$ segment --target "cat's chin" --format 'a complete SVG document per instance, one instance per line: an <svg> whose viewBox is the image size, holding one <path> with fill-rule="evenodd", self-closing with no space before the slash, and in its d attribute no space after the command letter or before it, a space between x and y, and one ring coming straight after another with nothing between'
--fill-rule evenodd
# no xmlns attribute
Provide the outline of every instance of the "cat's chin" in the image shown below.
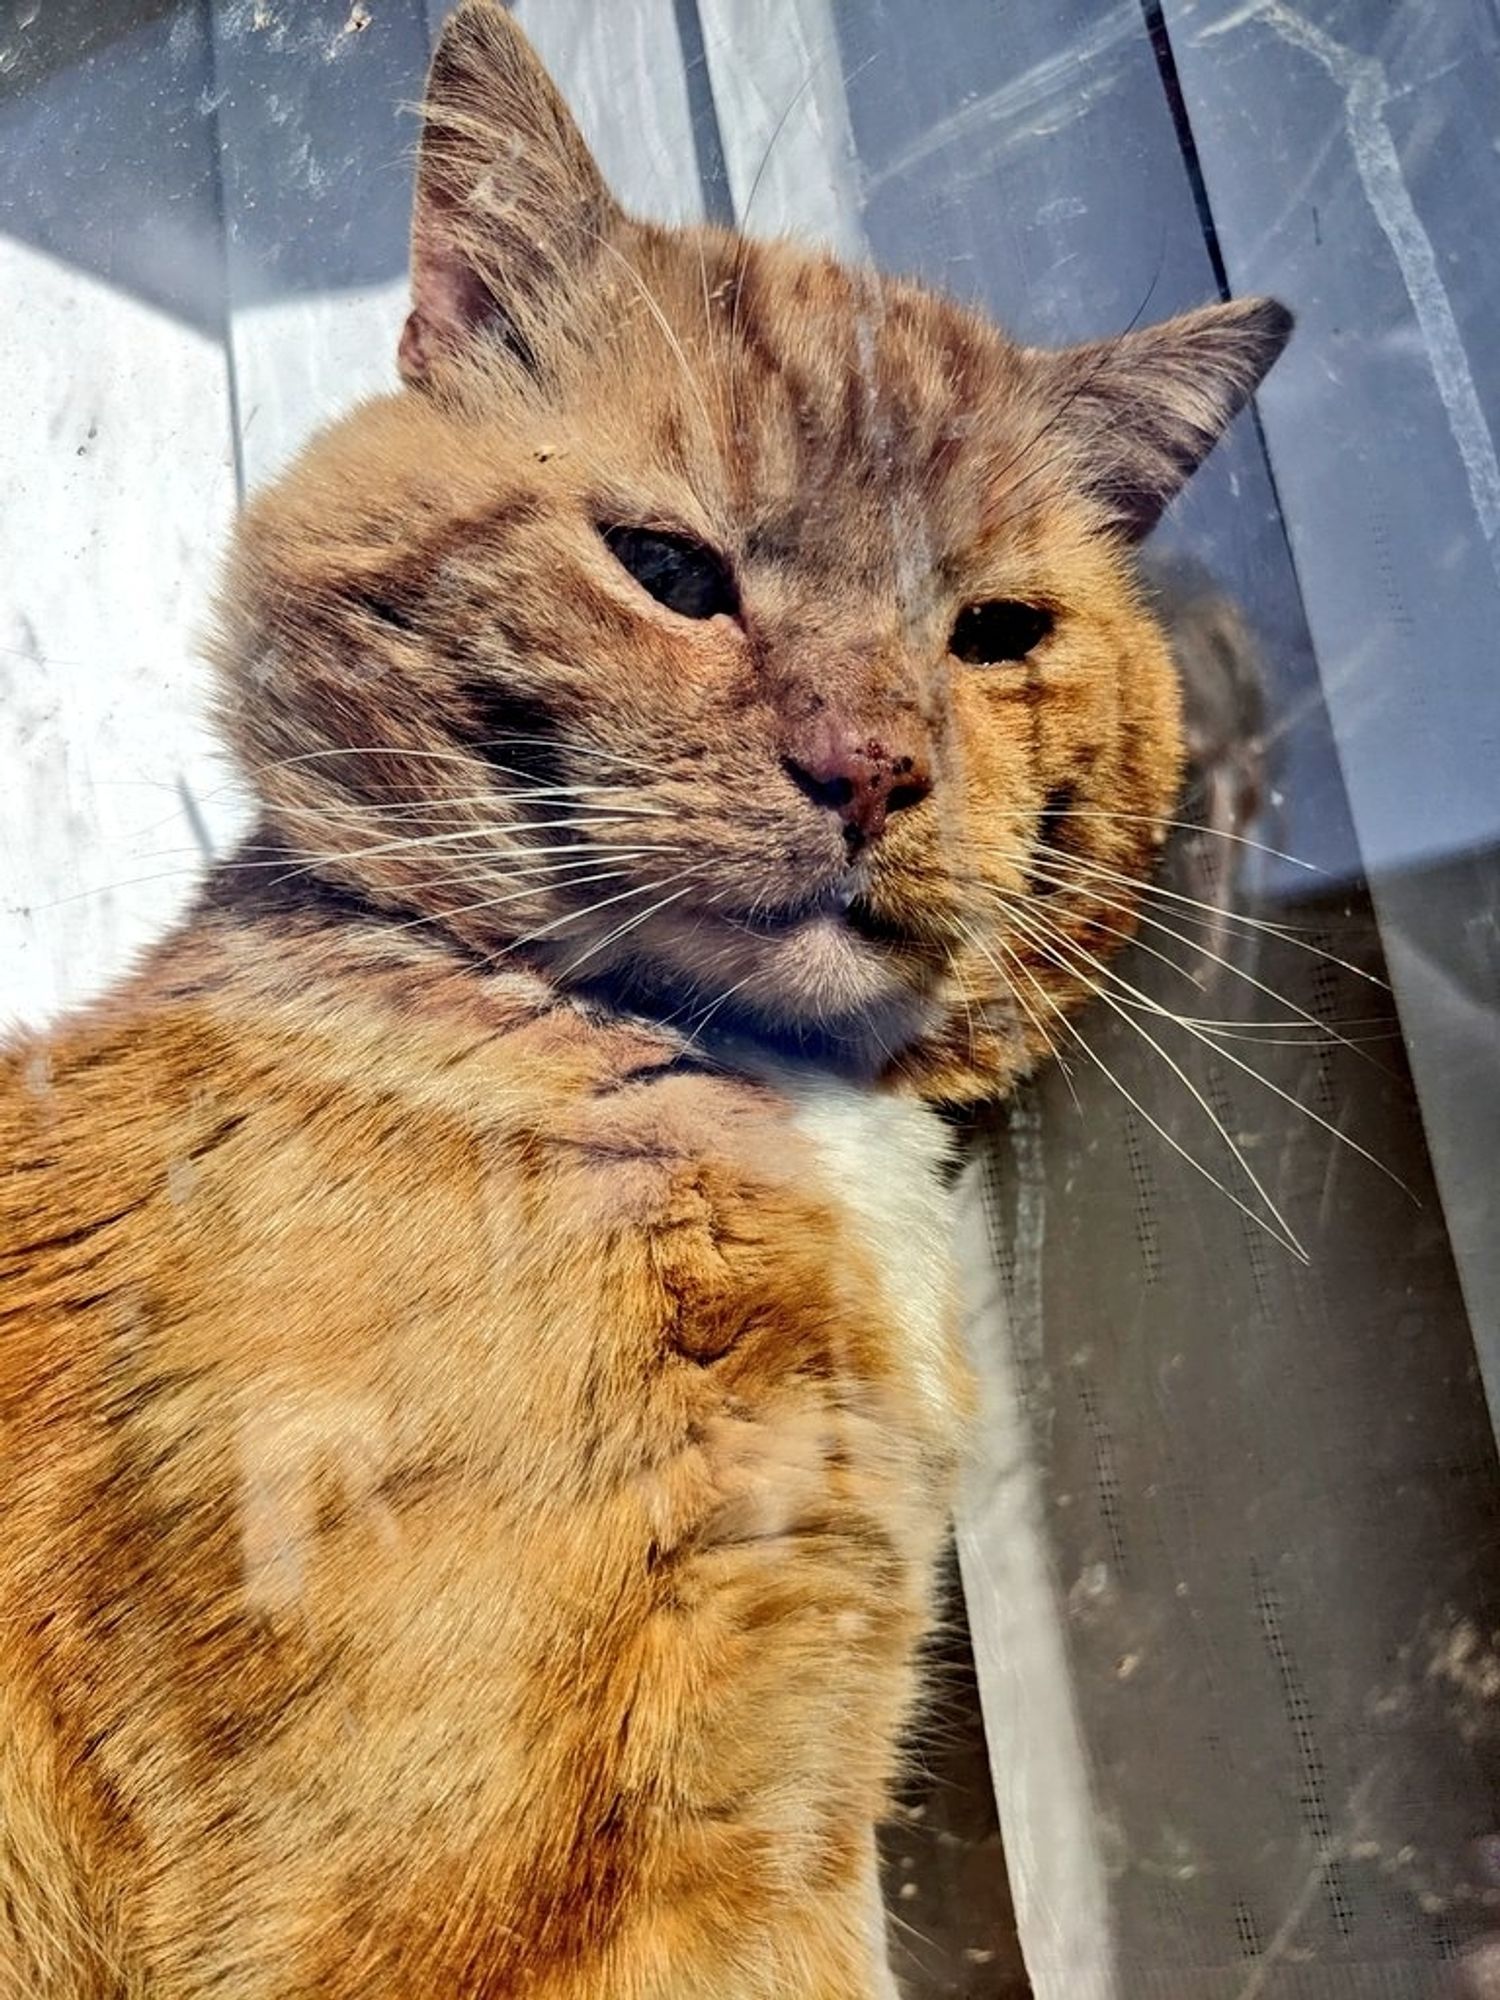
<svg viewBox="0 0 1500 2000"><path fill-rule="evenodd" d="M752 935L747 942L742 992L748 1001L789 1021L857 1020L861 1015L890 1013L904 1002L917 1021L926 1015L919 987L924 985L910 954L861 934L840 914L815 915L770 935Z"/></svg>
<svg viewBox="0 0 1500 2000"><path fill-rule="evenodd" d="M889 940L874 940L839 914L819 914L777 925L756 926L700 914L699 918L659 929L609 983L618 994L689 1027L701 1021L730 1036L752 1035L847 1071L877 1073L894 1057L931 1033L939 1015L936 971L927 955Z"/></svg>

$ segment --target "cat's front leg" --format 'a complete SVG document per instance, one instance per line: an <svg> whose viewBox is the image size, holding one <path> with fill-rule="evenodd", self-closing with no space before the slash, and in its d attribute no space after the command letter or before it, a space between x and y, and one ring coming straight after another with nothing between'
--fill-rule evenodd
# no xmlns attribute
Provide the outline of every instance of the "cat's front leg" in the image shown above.
<svg viewBox="0 0 1500 2000"><path fill-rule="evenodd" d="M622 1258L612 1282L626 1298L654 1290L653 1334L642 1349L655 1431L644 1461L605 1505L647 1538L639 1557L660 1591L643 1631L645 1669L632 1687L630 1783L668 1800L643 1915L647 1926L668 1911L684 1936L693 1910L703 1919L669 1996L744 1993L747 2000L894 2000L874 1844L915 1691L914 1650L928 1619L932 1563L941 1539L964 1384L955 1355L953 1407L932 1393L934 1355L913 1353L906 1300L892 1296L888 1270L794 1105L740 1081L667 1074L576 1105L569 1116L559 1226L605 1228ZM758 1935L763 1971L738 1987L731 1968L753 1959ZM616 1423L607 1447L618 1453L627 1433Z"/></svg>

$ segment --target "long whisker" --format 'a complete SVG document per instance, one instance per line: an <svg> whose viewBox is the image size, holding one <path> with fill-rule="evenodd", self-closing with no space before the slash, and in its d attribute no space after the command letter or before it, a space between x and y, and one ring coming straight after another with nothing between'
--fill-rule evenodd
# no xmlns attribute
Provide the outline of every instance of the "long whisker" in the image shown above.
<svg viewBox="0 0 1500 2000"><path fill-rule="evenodd" d="M1206 959L1293 1012L1304 1024L1325 1038L1348 1047L1367 1061L1374 1061L1334 1027L1208 945L1181 932L1155 916L1109 896L1060 867L1034 862L1032 873L1055 883L1063 892L1079 894L1181 944L1186 949ZM1142 938L1134 939L1137 948L1161 960L1191 981L1190 971ZM1131 934L1091 918L1099 929L1128 942Z"/></svg>
<svg viewBox="0 0 1500 2000"><path fill-rule="evenodd" d="M539 883L529 882L502 895L444 909L395 926L396 931L442 923L456 917L503 906L545 891L554 891L620 879L631 872L621 867L603 871L597 870ZM437 883L425 883L424 888L436 887Z"/></svg>
<svg viewBox="0 0 1500 2000"><path fill-rule="evenodd" d="M1038 1016L1010 978L1005 978L1005 992L1021 1008L1043 1047L1049 1054L1060 1059L1055 1042L1043 1026ZM958 927L974 949L983 951L974 929L960 920ZM1022 970L1022 964L1005 939L995 939L997 946Z"/></svg>
<svg viewBox="0 0 1500 2000"><path fill-rule="evenodd" d="M300 866L321 866L344 860L359 860L393 845L436 850L450 858L469 860L477 867L490 860L508 870L520 865L527 856L572 855L582 858L587 854L606 855L622 852L675 854L681 850L665 842L600 841L591 837L584 842L570 841L534 846L522 840L507 848L497 847L491 857L469 845L483 833L487 837L501 832L514 834L523 830L512 827L477 830L460 834L414 838L408 843L381 844L379 848L302 851ZM270 859L219 864L230 868L263 869L285 866L288 851L274 843L248 845L243 851L267 854Z"/></svg>
<svg viewBox="0 0 1500 2000"><path fill-rule="evenodd" d="M1308 1254L1216 1111L1182 1066L1119 1000L1094 979L1088 980L1096 997L1150 1046L1188 1091L1203 1112L1276 1223L1275 1230L1247 1204L1241 1203L1245 1213L1259 1222L1271 1235L1279 1234L1285 1245L1304 1263L1310 1262ZM1017 908L1010 912L1011 921L1028 936L1036 949L1062 970L1078 978L1081 968L1054 949L1050 940L1029 922L1028 914Z"/></svg>
<svg viewBox="0 0 1500 2000"><path fill-rule="evenodd" d="M495 811L496 801L465 800L452 801L428 800L366 808L314 809L278 808L280 815L305 821L314 829L326 822L339 827L377 833L417 826L440 832L453 832L482 827L500 833L523 829L535 822L520 814L502 815ZM541 805L543 809L564 810L581 826L665 819L673 815L655 811L633 811L627 807L586 800L537 801L505 799L504 805ZM487 806L490 811L476 814L475 807Z"/></svg>
<svg viewBox="0 0 1500 2000"><path fill-rule="evenodd" d="M978 1066L978 1033L973 1004L966 981L960 979L957 983L958 994L963 1006L968 1039L968 1046L971 1065ZM1051 1048L1038 1023L1037 1031L1043 1048ZM958 931L963 934L961 922ZM1056 1051L1052 1048L1051 1052L1055 1057Z"/></svg>
<svg viewBox="0 0 1500 2000"><path fill-rule="evenodd" d="M1199 1160L1152 1114L1114 1073L1083 1036L1077 1027L1027 970L1027 976L1052 1007L1061 1025L1086 1056L1101 1072L1121 1096L1176 1154L1229 1200L1237 1209L1280 1244L1307 1262L1306 1254L1294 1240L1289 1242L1224 1182ZM984 944L976 939L981 951L1004 977L1002 969Z"/></svg>
<svg viewBox="0 0 1500 2000"><path fill-rule="evenodd" d="M200 851L195 848L170 850L196 855L194 864L94 885L30 906L37 910L57 908L124 889L172 881L201 880L206 873ZM221 860L214 864L214 872L255 873L279 869L284 873L273 881L287 880L298 874L314 872L316 868L340 859L359 860L364 851L351 849L347 854L331 853L310 857L305 865L288 870L286 850L277 850L271 858L256 860ZM456 836L446 834L432 835L425 845L442 847ZM247 843L241 852L255 853L266 851L257 844Z"/></svg>
<svg viewBox="0 0 1500 2000"><path fill-rule="evenodd" d="M1035 1029L1042 1046L1056 1062L1077 1111L1082 1117L1083 1109L1069 1067L1055 1041L1014 982L1014 974L1020 974L1055 1015L1067 1025L1062 1008L1034 976L1023 960L1006 939L997 936L993 942L1013 970L1009 977L969 926L961 924L961 929L975 949L990 960L1005 981L1006 990L1018 1003Z"/></svg>
<svg viewBox="0 0 1500 2000"><path fill-rule="evenodd" d="M597 845L591 842L586 850L568 843L530 850L526 859L517 862L506 856L503 863L503 879L544 878L654 855L678 858L686 850L662 845ZM484 868L485 856L470 857L474 864L459 874L424 877L422 886L428 889L466 883L476 886L495 879L500 870ZM531 855L538 857L561 855L569 858L561 860L532 860Z"/></svg>
<svg viewBox="0 0 1500 2000"><path fill-rule="evenodd" d="M1387 982L1375 974L1312 942L1300 934L1295 926L1251 916L1234 908L1207 903L1155 882L1144 882L1123 872L1106 868L1096 863L1086 863L1085 868L1099 876L1127 886L1146 896L1205 913L1210 927L1215 928L1225 923L1237 924L1251 931L1280 940L1310 955L1321 959L1383 990L1389 991ZM1203 916L1191 920L1204 924Z"/></svg>
<svg viewBox="0 0 1500 2000"><path fill-rule="evenodd" d="M1178 1024L1195 1039L1301 1113L1361 1157L1415 1200L1411 1190L1385 1163L1311 1107L1253 1067L1249 1062L1222 1046L1195 1023L1174 1013L1129 981L1117 968L1108 965L1061 932L1055 932L1055 941L1085 962L1092 972L1116 985L1128 998L1124 1003ZM1108 997L1097 985L1094 990L1108 1003ZM1033 913L1039 923L1043 921L1040 913Z"/></svg>
<svg viewBox="0 0 1500 2000"><path fill-rule="evenodd" d="M1255 1032L1236 1022L1183 1016L1183 1025L1192 1025L1218 1038L1271 1047L1316 1048L1327 1036L1318 1037L1308 1032L1286 1032L1278 1035ZM1339 1037L1343 1044L1359 1054L1368 1045L1391 1043L1400 1039L1399 1031L1391 1026L1377 1034ZM1289 1031L1303 1029L1303 1023L1288 1021L1265 1024Z"/></svg>
<svg viewBox="0 0 1500 2000"><path fill-rule="evenodd" d="M518 949L552 933L561 928L635 895L646 893L698 871L702 864L695 863L660 880L642 882L634 887L576 910L567 912L523 936L507 947L508 951Z"/></svg>
<svg viewBox="0 0 1500 2000"><path fill-rule="evenodd" d="M739 219L740 231L748 231L756 199L777 144L795 109L811 87L817 72L817 65L810 65L774 126L750 186L744 208Z"/></svg>
<svg viewBox="0 0 1500 2000"><path fill-rule="evenodd" d="M1327 876L1328 871L1301 857L1241 834L1193 821L1161 818L1155 815L1123 812L1104 808L1052 808L1046 813L1049 820L1068 818L1091 818L1114 822L1152 825L1166 829L1210 836L1274 858L1316 875Z"/></svg>
<svg viewBox="0 0 1500 2000"><path fill-rule="evenodd" d="M470 841L494 841L501 829L494 825L437 834L419 835L375 844L364 848L315 857L288 870L284 879L292 879L332 860L363 860L422 847ZM527 835L534 832L577 827L577 821L571 817L527 822L508 829L513 836Z"/></svg>
<svg viewBox="0 0 1500 2000"><path fill-rule="evenodd" d="M1183 921L1192 921L1214 930L1231 923L1282 941L1387 991L1389 986L1381 977L1332 953L1299 934L1296 926L1252 916L1226 905L1208 903L1144 878L1108 867L1102 863L1071 856L1042 842L1039 849L1072 868L1080 883L1094 876L1124 887L1141 897L1154 897L1183 907ZM1012 846L1002 848L996 844L979 842L978 847L1017 867L1034 872L1036 853L1019 852ZM1188 910L1206 913L1200 917L1186 916Z"/></svg>
<svg viewBox="0 0 1500 2000"><path fill-rule="evenodd" d="M570 975L589 959L627 933L691 892L693 884L689 882L643 911L635 914L612 929L577 956L563 969L564 976ZM699 871L695 868L683 872L693 874Z"/></svg>
<svg viewBox="0 0 1500 2000"><path fill-rule="evenodd" d="M1379 1070L1384 1068L1364 1051L1362 1043L1391 1036L1358 1038L1343 1032L1348 1022L1335 1022L1319 1016L1193 938L1144 913L1099 897L1097 891L1086 891L1093 902L1109 908L1124 909L1136 923L1181 943L1187 950L1210 960L1293 1012L1291 1020L1267 1019L1256 1026L1304 1031L1296 1045L1309 1046L1330 1042L1346 1048ZM1090 912L1089 925L1166 965L1197 987L1196 978L1188 968L1142 937L1098 919ZM1172 1015L1186 1025L1190 1024L1249 1040L1256 1039L1241 1020L1216 1020L1176 1014Z"/></svg>
<svg viewBox="0 0 1500 2000"><path fill-rule="evenodd" d="M474 769L474 751L503 750L511 746L557 748L555 738L513 734L492 739L476 739L465 749L432 749L393 744L331 746L264 761L254 768L259 771L286 769L306 763L365 756L381 756L416 761L458 762ZM612 752L595 745L584 745L570 741L567 752L623 766L632 771L647 770L658 771L664 767L645 763L636 756Z"/></svg>
<svg viewBox="0 0 1500 2000"><path fill-rule="evenodd" d="M537 831L564 828L587 831L587 852L592 855L657 852L669 855L681 851L669 843L632 843L627 847L597 841L593 834L605 821L604 815L581 821L571 815L567 818L444 830L359 848L316 851L296 850L290 856L285 848L268 843L244 842L237 851L238 855L264 858L223 859L214 864L217 871L268 874L274 887L335 863L359 861L383 854L421 849L460 856L474 851L470 844L508 834L513 840ZM172 881L201 880L204 874L201 855L195 847L163 851L193 854L193 864L92 885L30 906L37 910L50 910L127 889ZM522 855L579 852L576 842L538 848L518 839ZM517 861L509 855L498 856L509 870Z"/></svg>
<svg viewBox="0 0 1500 2000"><path fill-rule="evenodd" d="M358 822L367 819L387 820L458 812L478 808L494 812L497 808L531 804L539 800L567 800L580 815L604 814L610 817L671 817L668 809L638 804L627 797L623 786L592 785L536 787L456 796L424 795L366 803L343 799L308 807L285 803L277 805L277 816L318 821L333 819Z"/></svg>

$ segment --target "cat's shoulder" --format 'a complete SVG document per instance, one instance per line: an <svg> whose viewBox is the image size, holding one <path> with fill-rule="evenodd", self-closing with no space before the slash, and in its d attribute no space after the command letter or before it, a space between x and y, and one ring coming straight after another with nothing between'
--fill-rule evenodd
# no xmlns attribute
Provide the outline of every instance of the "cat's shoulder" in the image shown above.
<svg viewBox="0 0 1500 2000"><path fill-rule="evenodd" d="M927 1108L814 1071L711 1058L669 1029L591 1011L523 972L480 974L437 954L291 931L269 938L186 937L98 1008L7 1051L0 1086L0 1289L31 1303L94 1296L99 1272L151 1274L168 1268L192 1288L274 1252L328 1270L356 1254L362 1274L401 1258L413 1228L427 1253L488 1264L520 1230L539 1253L570 1267L586 1241L604 1245L624 1233L702 1235L705 1258L756 1239L773 1259L844 1260L853 1249L892 1318L911 1330L913 1353L943 1351L951 1312L945 1129Z"/></svg>

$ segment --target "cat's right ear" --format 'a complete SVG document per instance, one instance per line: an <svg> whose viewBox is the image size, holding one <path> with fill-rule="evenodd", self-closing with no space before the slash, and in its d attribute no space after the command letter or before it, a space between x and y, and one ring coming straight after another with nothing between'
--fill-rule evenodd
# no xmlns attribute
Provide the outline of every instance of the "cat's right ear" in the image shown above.
<svg viewBox="0 0 1500 2000"><path fill-rule="evenodd" d="M442 30L430 71L424 103L412 237L412 307L401 336L398 366L408 384L423 384L454 353L478 339L498 340L534 366L539 333L578 276L587 268L618 210L562 98L518 27L497 0L464 0Z"/></svg>

